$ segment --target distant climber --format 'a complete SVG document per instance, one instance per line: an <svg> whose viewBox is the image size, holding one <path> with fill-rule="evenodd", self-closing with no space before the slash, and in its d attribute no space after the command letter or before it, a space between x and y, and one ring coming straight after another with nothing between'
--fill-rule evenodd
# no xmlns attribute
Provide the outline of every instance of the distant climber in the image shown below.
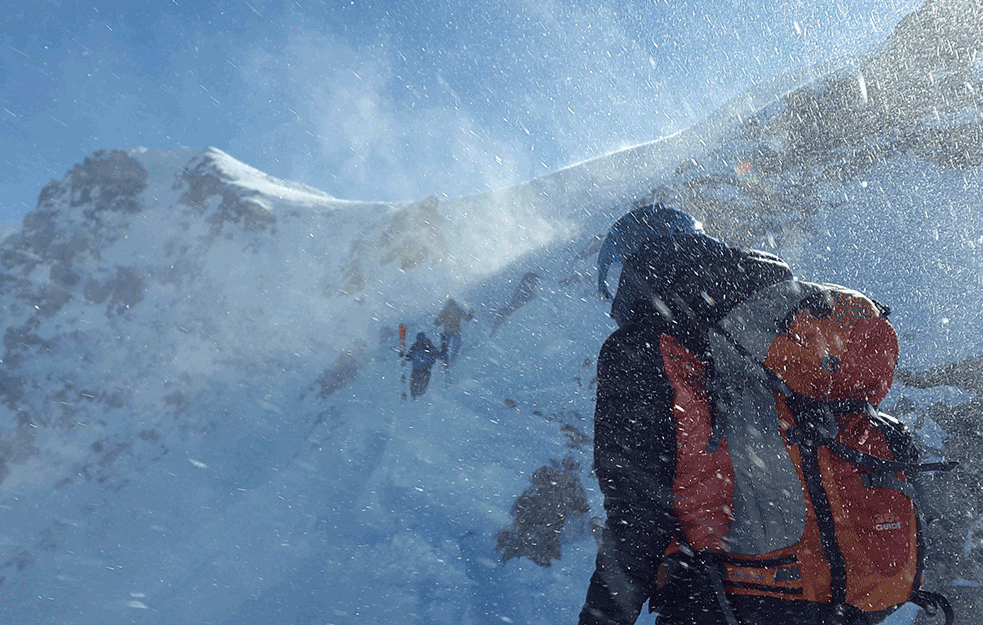
<svg viewBox="0 0 983 625"><path fill-rule="evenodd" d="M496 311L492 324L492 333L494 333L502 323L504 323L511 314L533 299L536 295L536 286L540 277L536 274L532 272L527 272L522 278L513 295L509 303L505 306Z"/></svg>
<svg viewBox="0 0 983 625"><path fill-rule="evenodd" d="M426 392L430 379L432 366L441 355L423 332L419 332L415 341L404 357L410 361L412 366L410 384L411 398L415 399Z"/></svg>
<svg viewBox="0 0 983 625"><path fill-rule="evenodd" d="M473 311L466 311L452 298L448 298L444 307L435 320L434 326L444 326L441 335L441 352L444 356L445 367L455 362L460 349L462 340L461 325L462 321L471 321L473 317Z"/></svg>
<svg viewBox="0 0 983 625"><path fill-rule="evenodd" d="M619 219L612 227L603 242L598 257L598 284L600 296L609 301L612 297L607 287L607 276L610 266L614 263L622 263L647 241L651 241L681 233L692 234L702 233L702 225L690 215L680 210L657 204L651 204L634 209Z"/></svg>

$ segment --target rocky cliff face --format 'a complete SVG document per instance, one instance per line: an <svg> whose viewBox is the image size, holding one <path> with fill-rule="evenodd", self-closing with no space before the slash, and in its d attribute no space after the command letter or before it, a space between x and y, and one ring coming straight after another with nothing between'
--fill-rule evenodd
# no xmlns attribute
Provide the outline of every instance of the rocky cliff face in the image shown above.
<svg viewBox="0 0 983 625"><path fill-rule="evenodd" d="M810 223L814 215L844 202L831 191L838 185L859 181L887 163L909 155L940 168L966 170L983 165L983 148L980 113L983 96L983 8L973 0L952 2L930 2L903 20L881 49L871 57L789 93L757 115L747 119L705 158L680 164L673 183L655 190L655 197L672 201L705 218L710 228L729 240L752 243L766 236L789 236L788 244L812 233Z"/></svg>

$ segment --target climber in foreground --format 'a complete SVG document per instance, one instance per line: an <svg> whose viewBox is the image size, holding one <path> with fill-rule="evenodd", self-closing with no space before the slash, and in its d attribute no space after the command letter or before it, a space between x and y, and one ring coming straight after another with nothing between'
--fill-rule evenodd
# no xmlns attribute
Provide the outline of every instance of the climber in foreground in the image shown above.
<svg viewBox="0 0 983 625"><path fill-rule="evenodd" d="M953 617L945 597L921 590L922 535L912 491L920 471L945 468L920 464L909 431L897 420L876 410L892 384L899 346L885 307L846 287L795 280L786 262L766 252L737 249L705 234L693 218L677 210L656 205L634 211L613 226L598 259L601 294L611 262L624 263L610 313L620 327L605 342L599 354L594 461L607 515L603 536L579 625L633 625L646 601L662 625L873 625L908 601Z"/></svg>

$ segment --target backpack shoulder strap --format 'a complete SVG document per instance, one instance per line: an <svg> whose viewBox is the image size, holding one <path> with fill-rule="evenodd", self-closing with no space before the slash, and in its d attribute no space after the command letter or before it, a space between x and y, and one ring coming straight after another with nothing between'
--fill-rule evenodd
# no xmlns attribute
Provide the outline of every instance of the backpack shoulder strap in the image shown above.
<svg viewBox="0 0 983 625"><path fill-rule="evenodd" d="M709 391L714 404L714 430L707 449L713 451L719 445L725 432L729 404L733 403L744 382L733 375L734 368L746 370L757 383L773 392L791 393L791 389L764 364L769 349L776 337L786 331L785 323L790 310L800 310L808 300L822 292L821 285L793 280L785 280L759 290L729 311L727 315L709 328L710 361L713 365L709 383Z"/></svg>
<svg viewBox="0 0 983 625"><path fill-rule="evenodd" d="M713 409L713 429L707 448L712 453L725 437L734 472L734 523L729 537L735 552L751 555L761 555L798 543L808 522L807 505L795 465L786 448L776 413L775 391L789 391L782 381L764 365L770 344L785 330L780 326L788 309L797 306L820 286L788 280L760 289L735 307L708 331L709 359L712 365L708 379L709 396ZM760 484L770 484L773 488L761 489Z"/></svg>

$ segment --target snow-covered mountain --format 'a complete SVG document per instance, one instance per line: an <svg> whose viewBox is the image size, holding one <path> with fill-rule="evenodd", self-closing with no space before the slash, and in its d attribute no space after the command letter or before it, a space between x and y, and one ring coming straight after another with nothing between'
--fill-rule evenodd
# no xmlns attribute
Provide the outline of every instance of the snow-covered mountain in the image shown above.
<svg viewBox="0 0 983 625"><path fill-rule="evenodd" d="M935 479L943 520L932 526L937 556L928 562L928 586L958 598L964 624L981 608L979 482L971 465L980 451L981 249L983 11L974 1L928 2L869 57L783 79L737 101L687 132L571 167L523 185L477 196L391 204L349 202L257 171L218 150L113 150L94 154L42 190L37 207L0 246L3 350L0 366L0 623L556 623L576 620L594 561L593 529L604 515L591 467L594 357L613 324L595 295L598 236L637 200L654 196L687 209L729 242L778 251L803 278L846 283L891 306L902 343L902 374L886 404L915 428L928 448L944 449L964 468ZM401 400L408 371L398 359L398 323L437 338L433 320L449 295L475 311L475 321L464 326L464 354L447 375L436 369L427 394L416 401ZM536 296L520 307L507 306L519 283L532 272Z"/></svg>

